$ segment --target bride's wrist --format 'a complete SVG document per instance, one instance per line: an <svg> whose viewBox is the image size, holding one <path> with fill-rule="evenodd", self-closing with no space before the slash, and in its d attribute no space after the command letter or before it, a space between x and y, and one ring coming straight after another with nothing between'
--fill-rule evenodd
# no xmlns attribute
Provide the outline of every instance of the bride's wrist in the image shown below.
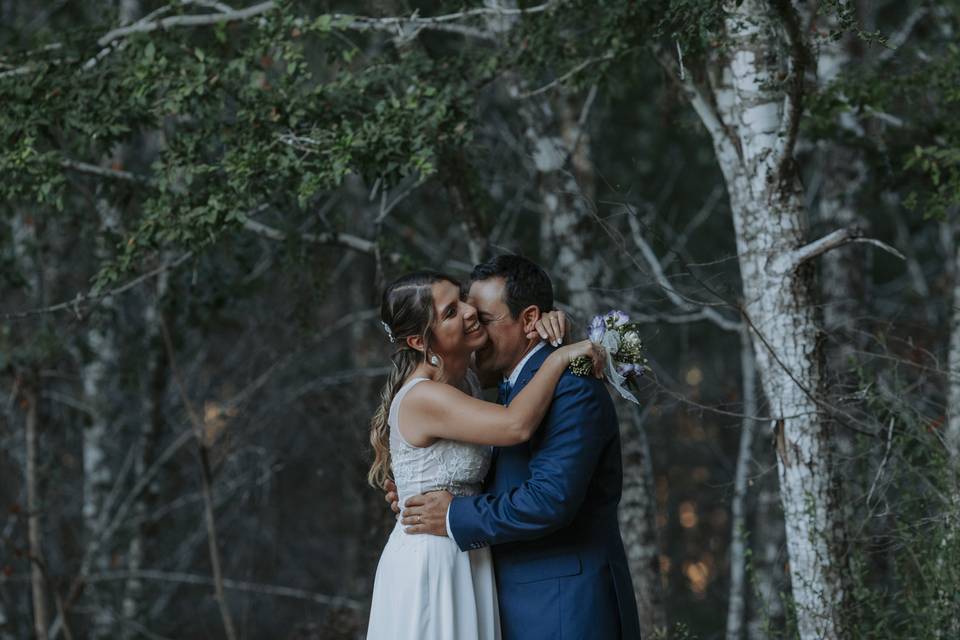
<svg viewBox="0 0 960 640"><path fill-rule="evenodd" d="M566 347L561 347L555 351L551 356L556 358L559 365L563 368L569 366L573 359L570 354L570 349Z"/></svg>

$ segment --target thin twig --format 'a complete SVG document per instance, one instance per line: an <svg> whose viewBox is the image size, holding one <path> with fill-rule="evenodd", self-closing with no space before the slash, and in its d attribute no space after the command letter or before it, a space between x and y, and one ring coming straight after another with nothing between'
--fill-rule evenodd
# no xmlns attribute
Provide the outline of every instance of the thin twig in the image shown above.
<svg viewBox="0 0 960 640"><path fill-rule="evenodd" d="M558 86L587 67L599 62L611 60L615 57L612 53L588 59L575 66L569 71L543 86L533 90L519 93L515 98L524 99L536 96L546 92Z"/></svg>
<svg viewBox="0 0 960 640"><path fill-rule="evenodd" d="M80 293L72 300L45 307L0 315L0 319L7 320L22 319L38 315L67 310L73 311L76 315L80 315L81 305L90 304L111 296L117 295L131 289L139 284L168 270L175 268L193 256L193 251L189 251L179 257L135 278L120 286L100 293L94 293L93 290L85 294Z"/></svg>
<svg viewBox="0 0 960 640"><path fill-rule="evenodd" d="M62 159L59 164L64 168L83 173L133 182L141 184L151 185L155 182L148 177L135 174L130 172L103 167L92 164L69 159Z"/></svg>
<svg viewBox="0 0 960 640"><path fill-rule="evenodd" d="M204 511L215 596L228 640L236 640L236 633L225 595L215 518L213 512L212 485L212 474L209 459L209 451L201 418L191 403L176 365L175 352L165 319L160 315L160 327L167 353L169 369L178 389L182 401L190 419L200 455L202 487L204 500Z"/></svg>
<svg viewBox="0 0 960 640"><path fill-rule="evenodd" d="M357 610L365 610L366 604L359 600L342 596L332 596L296 588L228 579L223 579L223 586L228 589L304 600L327 606L342 607ZM130 578L163 581L204 586L212 586L212 580L206 576L184 573L153 570L142 570L138 571L109 571L91 575L88 580L92 582L123 580Z"/></svg>
<svg viewBox="0 0 960 640"><path fill-rule="evenodd" d="M882 459L876 475L871 486L866 499L866 504L869 505L878 482L882 475L890 454L892 442L892 433L895 422L895 418L891 417L888 429L886 446L884 456Z"/></svg>

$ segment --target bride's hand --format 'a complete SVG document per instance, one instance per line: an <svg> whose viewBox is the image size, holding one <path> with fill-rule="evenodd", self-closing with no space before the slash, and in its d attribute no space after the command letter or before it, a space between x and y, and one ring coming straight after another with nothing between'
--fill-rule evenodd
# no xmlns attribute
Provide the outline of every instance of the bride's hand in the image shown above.
<svg viewBox="0 0 960 640"><path fill-rule="evenodd" d="M600 379L604 379L604 368L606 364L607 353L603 347L595 344L588 340L584 340L561 348L554 352L565 359L567 366L575 359L582 356L590 359L593 364L593 375Z"/></svg>
<svg viewBox="0 0 960 640"><path fill-rule="evenodd" d="M564 312L560 310L555 310L544 313L536 323L533 331L529 332L526 337L530 339L538 336L545 341L554 346L562 345L564 336L569 333L569 320Z"/></svg>

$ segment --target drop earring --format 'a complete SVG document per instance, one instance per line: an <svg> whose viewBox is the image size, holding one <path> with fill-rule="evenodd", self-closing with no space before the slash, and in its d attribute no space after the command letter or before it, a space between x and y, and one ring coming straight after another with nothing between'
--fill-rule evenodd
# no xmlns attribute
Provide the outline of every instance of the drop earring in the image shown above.
<svg viewBox="0 0 960 640"><path fill-rule="evenodd" d="M439 357L435 354L434 354L430 356L430 363L434 366L439 366L440 362L440 361Z"/></svg>

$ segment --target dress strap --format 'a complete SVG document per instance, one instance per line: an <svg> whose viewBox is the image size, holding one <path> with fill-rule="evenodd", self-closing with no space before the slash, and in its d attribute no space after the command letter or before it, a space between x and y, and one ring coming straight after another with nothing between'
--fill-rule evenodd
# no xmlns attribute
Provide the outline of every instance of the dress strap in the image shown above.
<svg viewBox="0 0 960 640"><path fill-rule="evenodd" d="M395 431L402 441L410 446L399 430L398 420L399 406L406 394L418 383L430 379L425 377L415 377L407 381L397 392L392 400L388 416L388 424L390 425L391 431Z"/></svg>

